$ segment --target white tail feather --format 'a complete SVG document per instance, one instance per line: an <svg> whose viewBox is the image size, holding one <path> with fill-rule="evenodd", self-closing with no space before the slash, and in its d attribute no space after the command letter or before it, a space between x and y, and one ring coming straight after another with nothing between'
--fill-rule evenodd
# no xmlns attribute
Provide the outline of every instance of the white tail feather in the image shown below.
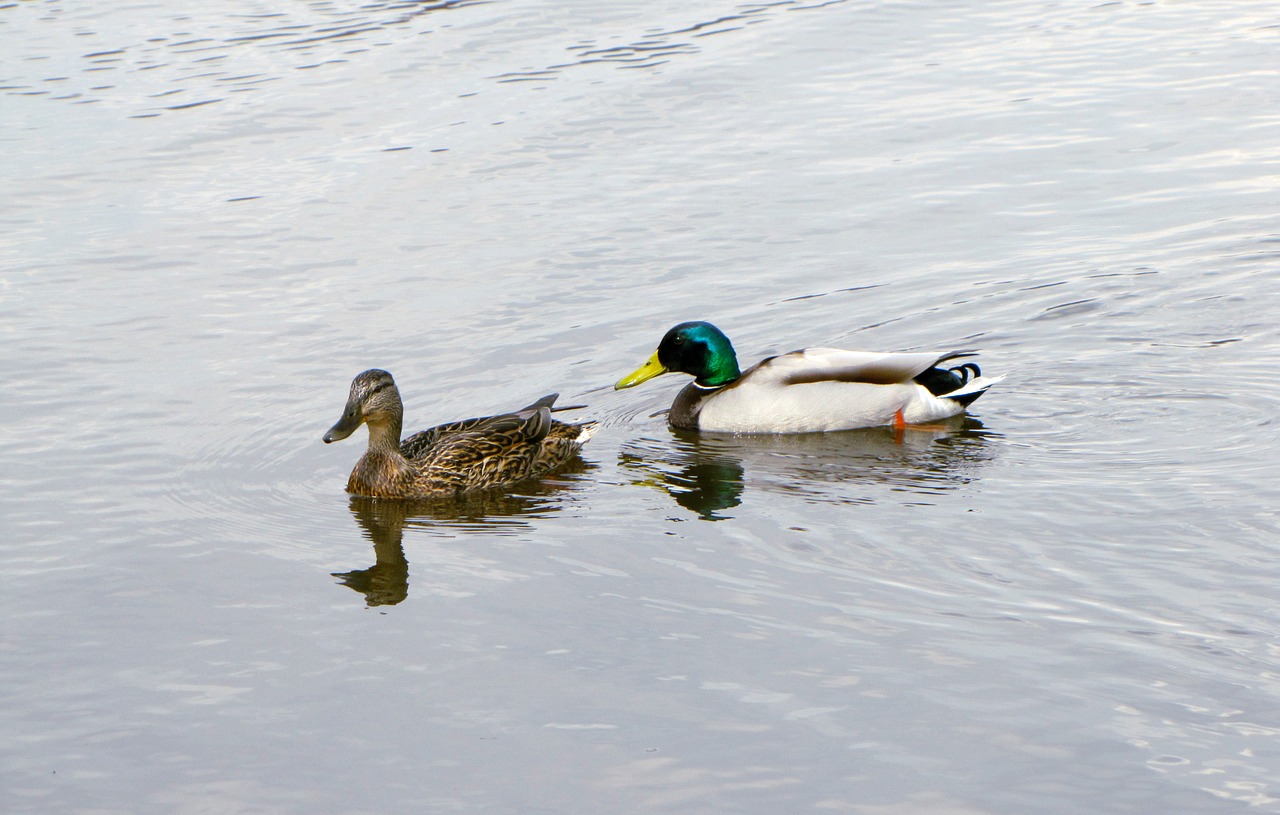
<svg viewBox="0 0 1280 815"><path fill-rule="evenodd" d="M973 379L954 391L939 395L939 398L955 398L982 392L1005 379L1005 375L991 376L980 376Z"/></svg>

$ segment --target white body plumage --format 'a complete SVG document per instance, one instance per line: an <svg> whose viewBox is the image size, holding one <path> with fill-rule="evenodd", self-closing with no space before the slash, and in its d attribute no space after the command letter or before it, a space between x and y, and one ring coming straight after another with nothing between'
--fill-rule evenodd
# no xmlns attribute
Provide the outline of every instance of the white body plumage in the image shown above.
<svg viewBox="0 0 1280 815"><path fill-rule="evenodd" d="M939 361L937 353L878 353L814 347L768 359L744 373L737 382L720 389L705 389L693 383L688 388L703 392L694 395L697 427L703 431L745 433L797 433L834 431L890 425L900 420L909 424L923 424L963 413L966 402L954 398L980 393L1004 377L976 377L950 393L935 395L912 379Z"/></svg>

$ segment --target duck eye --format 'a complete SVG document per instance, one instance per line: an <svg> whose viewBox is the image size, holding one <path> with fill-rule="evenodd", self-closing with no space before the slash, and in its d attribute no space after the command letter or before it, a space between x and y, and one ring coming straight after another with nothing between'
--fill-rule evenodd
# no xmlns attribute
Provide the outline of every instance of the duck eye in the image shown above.
<svg viewBox="0 0 1280 815"><path fill-rule="evenodd" d="M677 345L681 345L684 341L684 337L682 335L678 335L673 338L673 343Z"/></svg>

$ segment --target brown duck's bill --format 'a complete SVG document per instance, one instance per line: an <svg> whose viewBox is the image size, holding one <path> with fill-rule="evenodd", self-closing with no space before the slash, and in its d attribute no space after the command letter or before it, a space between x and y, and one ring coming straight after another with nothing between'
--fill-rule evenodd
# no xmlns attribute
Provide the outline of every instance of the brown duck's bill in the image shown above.
<svg viewBox="0 0 1280 815"><path fill-rule="evenodd" d="M632 387L668 372L667 368L658 360L658 351L655 351L646 363L614 384L615 389L622 389Z"/></svg>
<svg viewBox="0 0 1280 815"><path fill-rule="evenodd" d="M362 413L357 409L345 411L341 419L323 435L323 440L326 444L347 438L363 423Z"/></svg>

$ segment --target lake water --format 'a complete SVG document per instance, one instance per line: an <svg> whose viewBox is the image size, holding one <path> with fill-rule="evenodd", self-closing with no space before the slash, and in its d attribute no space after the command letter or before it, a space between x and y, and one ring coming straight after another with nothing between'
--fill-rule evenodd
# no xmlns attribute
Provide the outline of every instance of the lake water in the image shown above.
<svg viewBox="0 0 1280 815"><path fill-rule="evenodd" d="M7 813L849 813L870 815L1280 812L1280 422L1280 24L1270 4L1233 0L1098 3L991 2L376 2L48 2L0 4L0 394L4 533L0 551L0 808ZM645 359L670 324L700 317L723 327L746 361L808 344L892 350L981 348L984 372L1009 377L949 429L769 439L688 437L663 424L677 376L618 393L610 385ZM552 390L604 425L575 470L507 497L440 508L349 500L342 488L365 438L324 446L353 374L375 365L393 371L406 398L407 428L520 406Z"/></svg>

